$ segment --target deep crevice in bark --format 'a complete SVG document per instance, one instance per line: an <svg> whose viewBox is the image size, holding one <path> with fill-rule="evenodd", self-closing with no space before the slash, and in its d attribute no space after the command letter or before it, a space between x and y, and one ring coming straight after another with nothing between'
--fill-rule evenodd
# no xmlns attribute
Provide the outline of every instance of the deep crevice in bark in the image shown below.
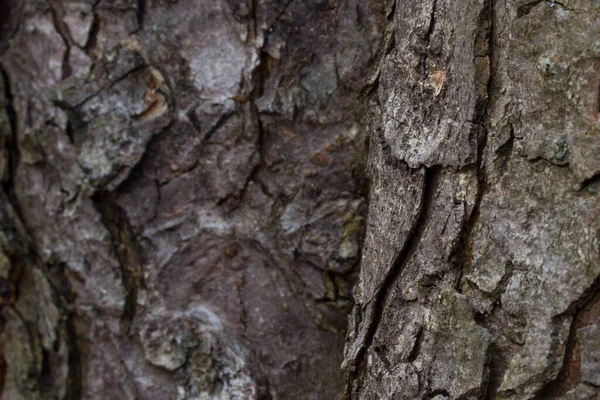
<svg viewBox="0 0 600 400"><path fill-rule="evenodd" d="M146 5L146 0L137 0L136 12L136 16L140 30L143 29L144 19L145 19Z"/></svg>
<svg viewBox="0 0 600 400"><path fill-rule="evenodd" d="M73 304L75 300L75 295L72 290L71 285L65 273L67 266L63 264L58 265L49 266L44 273L48 277L48 281L53 289L58 304L64 316L64 327L66 336L64 340L68 350L68 358L67 362L68 368L68 372L65 385L66 389L65 400L76 400L81 399L82 387L82 369L78 346L77 333L74 322Z"/></svg>
<svg viewBox="0 0 600 400"><path fill-rule="evenodd" d="M20 243L22 253L10 256L12 266L11 273L11 282L6 283L12 286L11 302L7 302L10 309L25 327L28 333L29 345L33 351L35 345L32 338L33 333L27 321L17 308L12 305L18 300L18 287L25 263L32 268L38 268L37 265L43 265L37 252L30 240L31 235L23 222L22 213L14 189L16 169L20 161L20 154L17 135L17 115L13 105L13 98L10 81L7 73L4 68L0 67L0 74L4 83L6 106L12 136L9 145L9 168L10 174L8 182L2 182L2 186L16 217L21 223L25 232L25 243ZM49 269L44 267L41 271L52 288L57 307L62 315L62 321L66 337L64 338L68 351L66 363L67 367L65 400L75 400L81 398L81 368L77 343L77 336L70 304L74 299L70 286L64 272L64 266L53 271L54 281L49 278ZM51 367L48 363L48 355L45 350L42 362L44 367L40 373L39 379L40 389L51 389L50 379ZM55 287L56 281L60 282L60 287Z"/></svg>
<svg viewBox="0 0 600 400"><path fill-rule="evenodd" d="M411 351L407 358L407 362L411 363L415 361L420 352L422 343L424 339L424 328L421 326L418 331L416 337L415 342Z"/></svg>
<svg viewBox="0 0 600 400"><path fill-rule="evenodd" d="M488 361L486 367L486 371L487 375L484 380L484 400L492 400L496 399L498 391L500 387L509 364L510 360L505 353L504 349L495 343L492 343L487 350Z"/></svg>
<svg viewBox="0 0 600 400"><path fill-rule="evenodd" d="M62 7L62 3L55 0L47 0L50 8L55 29L63 41L66 48L63 56L62 67L62 80L70 76L72 72L69 61L71 48L73 41L69 29L63 20L63 16L64 12Z"/></svg>
<svg viewBox="0 0 600 400"><path fill-rule="evenodd" d="M566 342L562 365L557 377L551 381L546 383L536 394L534 400L556 399L563 395L570 389L574 387L579 383L581 378L580 365L580 355L578 334L578 329L590 322L586 320L598 316L587 316L596 304L600 303L600 277L597 277L593 285L582 295L580 299L576 302L563 313L558 315L553 318L555 325L558 326L562 320L572 315L572 320L570 325L569 334Z"/></svg>
<svg viewBox="0 0 600 400"><path fill-rule="evenodd" d="M423 77L423 81L427 80L426 76L427 70L427 62L429 55L429 47L432 34L435 28L436 22L435 16L437 9L437 0L433 0L429 23L427 30L424 35L423 39L425 43L424 44L424 48L422 52L421 57L420 63L421 73Z"/></svg>
<svg viewBox="0 0 600 400"><path fill-rule="evenodd" d="M485 151L487 144L488 135L487 118L492 100L492 92L495 84L493 70L494 66L493 59L493 42L494 38L493 21L493 9L494 5L492 0L487 0L481 12L479 24L480 29L487 33L481 39L487 41L487 47L488 51L486 56L489 58L489 74L485 99L481 99L482 107L476 111L476 117L474 123L477 128L477 150L475 166L478 184L477 191L471 214L467 216L467 220L463 223L456 248L453 250L451 258L458 269L455 287L458 293L462 293L462 279L464 272L470 268L471 262L471 251L473 230L480 213L480 206L485 193L487 184L485 171L483 166Z"/></svg>
<svg viewBox="0 0 600 400"><path fill-rule="evenodd" d="M536 0L522 5L518 7L517 12L517 19L528 15L534 7L543 2L547 0Z"/></svg>
<svg viewBox="0 0 600 400"><path fill-rule="evenodd" d="M392 287L411 258L417 246L420 242L428 222L429 213L432 207L434 198L442 168L437 166L425 169L424 183L419 210L419 214L402 248L396 257L380 288L374 300L373 311L373 317L368 326L365 340L357 354L356 359L357 369L351 372L349 380L350 383L356 379L357 372L362 371L366 368L365 361L365 353L371 345L382 318L383 310L385 304L391 292Z"/></svg>
<svg viewBox="0 0 600 400"><path fill-rule="evenodd" d="M138 289L143 285L142 258L140 248L136 241L132 230L129 224L125 213L112 198L112 195L108 193L98 193L92 199L96 208L102 216L102 223L110 234L112 247L120 266L123 285L126 291L123 313L121 319L121 329L124 334L129 333L129 330L136 313Z"/></svg>
<svg viewBox="0 0 600 400"><path fill-rule="evenodd" d="M7 114L11 138L9 138L8 149L7 149L9 158L8 163L9 176L7 182L1 182L7 195L14 198L12 187L14 180L16 169L20 159L20 155L17 138L17 115L13 105L14 101L11 88L11 83L8 75L5 69L0 65L0 77L4 84L4 97L6 101L6 105L5 110Z"/></svg>
<svg viewBox="0 0 600 400"><path fill-rule="evenodd" d="M101 22L98 16L95 11L96 7L96 3L93 7L93 12L92 21L88 35L87 40L83 49L86 54L94 61L96 60L98 55L95 54L100 26Z"/></svg>
<svg viewBox="0 0 600 400"><path fill-rule="evenodd" d="M569 334L566 342L562 365L557 377L553 380L545 384L535 395L534 400L545 400L554 399L564 395L566 391L576 383L579 379L578 374L574 371L579 369L577 330L577 321L574 317L570 325Z"/></svg>
<svg viewBox="0 0 600 400"><path fill-rule="evenodd" d="M588 189L589 191L590 186L595 184L600 183L600 172L598 172L598 173L589 178L585 180L581 183L581 189ZM590 191L593 193L593 190Z"/></svg>
<svg viewBox="0 0 600 400"><path fill-rule="evenodd" d="M425 394L422 398L422 400L429 400L434 398L437 396L442 396L448 398L450 397L450 393L446 390L442 389L438 389Z"/></svg>

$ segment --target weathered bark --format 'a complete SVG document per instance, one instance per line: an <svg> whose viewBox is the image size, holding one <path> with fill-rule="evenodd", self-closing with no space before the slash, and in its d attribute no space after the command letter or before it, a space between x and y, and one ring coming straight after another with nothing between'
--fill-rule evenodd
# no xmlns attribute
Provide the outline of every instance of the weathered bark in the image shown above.
<svg viewBox="0 0 600 400"><path fill-rule="evenodd" d="M0 180L0 295L4 304L3 351L8 366L2 399L90 398L191 399L217 398L334 399L343 392L342 358L348 399L593 399L600 396L600 278L600 98L600 5L589 0L553 1L498 0L346 1L105 0L43 1L10 0L1 3ZM355 298L342 357L351 290ZM352 291L358 259L362 258L359 282ZM359 245L368 208L363 250Z"/></svg>
<svg viewBox="0 0 600 400"><path fill-rule="evenodd" d="M428 0L417 2L397 1L387 23L384 58L380 62L379 83L370 106L372 131L368 167L371 181L367 230L344 362L349 378L347 393L353 399L594 399L599 397L600 351L598 332L600 325L600 202L598 197L600 166L599 96L600 72L600 3L587 1Z"/></svg>
<svg viewBox="0 0 600 400"><path fill-rule="evenodd" d="M384 23L383 8L374 0L304 1L146 0L13 0L1 2L1 40L0 195L0 271L4 309L3 346L8 367L2 399L253 399L332 399L343 393L342 362L351 283L355 277L365 210L364 185L366 106L357 96L376 59Z"/></svg>

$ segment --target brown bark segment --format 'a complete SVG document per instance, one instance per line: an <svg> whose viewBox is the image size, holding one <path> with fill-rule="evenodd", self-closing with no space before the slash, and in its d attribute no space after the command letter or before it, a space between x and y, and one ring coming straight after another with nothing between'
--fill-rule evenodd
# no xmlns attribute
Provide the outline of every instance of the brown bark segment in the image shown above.
<svg viewBox="0 0 600 400"><path fill-rule="evenodd" d="M384 9L375 1L137 1L12 1L3 2L0 45L3 91L0 112L0 179L3 183L0 210L0 277L19 289L16 301L4 310L3 344L8 367L3 399L59 399L334 398L342 392L341 361L351 289L359 257L365 207L363 176L366 107L357 97L377 55Z"/></svg>

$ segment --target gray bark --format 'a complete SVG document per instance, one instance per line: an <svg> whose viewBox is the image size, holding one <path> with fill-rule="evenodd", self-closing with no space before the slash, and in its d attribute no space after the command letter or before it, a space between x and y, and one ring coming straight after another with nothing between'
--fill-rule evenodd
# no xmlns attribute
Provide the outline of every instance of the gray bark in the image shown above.
<svg viewBox="0 0 600 400"><path fill-rule="evenodd" d="M0 3L0 302L3 306L2 348L7 366L2 399L336 399L404 399L593 399L600 396L600 292L600 96L600 5L590 1L458 0L393 1L143 0L11 0Z"/></svg>
<svg viewBox="0 0 600 400"><path fill-rule="evenodd" d="M385 52L379 66L379 83L370 105L371 123L369 214L359 282L349 331L344 364L349 375L348 397L366 399L598 399L600 346L593 336L599 325L600 222L599 179L600 173L599 86L600 78L599 61L600 7L596 1L458 1L432 0L420 2L398 2L387 22Z"/></svg>

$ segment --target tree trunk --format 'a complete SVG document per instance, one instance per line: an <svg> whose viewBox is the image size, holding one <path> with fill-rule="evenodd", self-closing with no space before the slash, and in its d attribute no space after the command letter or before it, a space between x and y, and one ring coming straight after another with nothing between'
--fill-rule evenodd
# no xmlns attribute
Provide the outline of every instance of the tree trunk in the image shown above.
<svg viewBox="0 0 600 400"><path fill-rule="evenodd" d="M343 393L342 361L352 282L356 274L366 204L364 182L366 106L356 97L375 60L384 21L383 8L374 0L307 1L185 0L174 1L112 0L1 1L2 111L0 115L0 177L3 183L0 202L0 272L4 307L3 350L8 365L2 399L334 399Z"/></svg>
<svg viewBox="0 0 600 400"><path fill-rule="evenodd" d="M555 1L445 0L401 1L321 0L277 2L266 0L5 0L0 5L0 294L4 317L2 344L6 365L2 399L336 399L345 391L347 399L594 399L600 395L600 304L598 300L600 268L600 98L600 4L587 0Z"/></svg>
<svg viewBox="0 0 600 400"><path fill-rule="evenodd" d="M600 82L600 3L587 1L513 1L427 0L420 2L397 1L386 28L385 53L379 67L379 84L370 106L371 124L369 212L361 269L344 362L349 378L347 397L361 399L595 399L600 397L600 277L600 179L599 88Z"/></svg>

